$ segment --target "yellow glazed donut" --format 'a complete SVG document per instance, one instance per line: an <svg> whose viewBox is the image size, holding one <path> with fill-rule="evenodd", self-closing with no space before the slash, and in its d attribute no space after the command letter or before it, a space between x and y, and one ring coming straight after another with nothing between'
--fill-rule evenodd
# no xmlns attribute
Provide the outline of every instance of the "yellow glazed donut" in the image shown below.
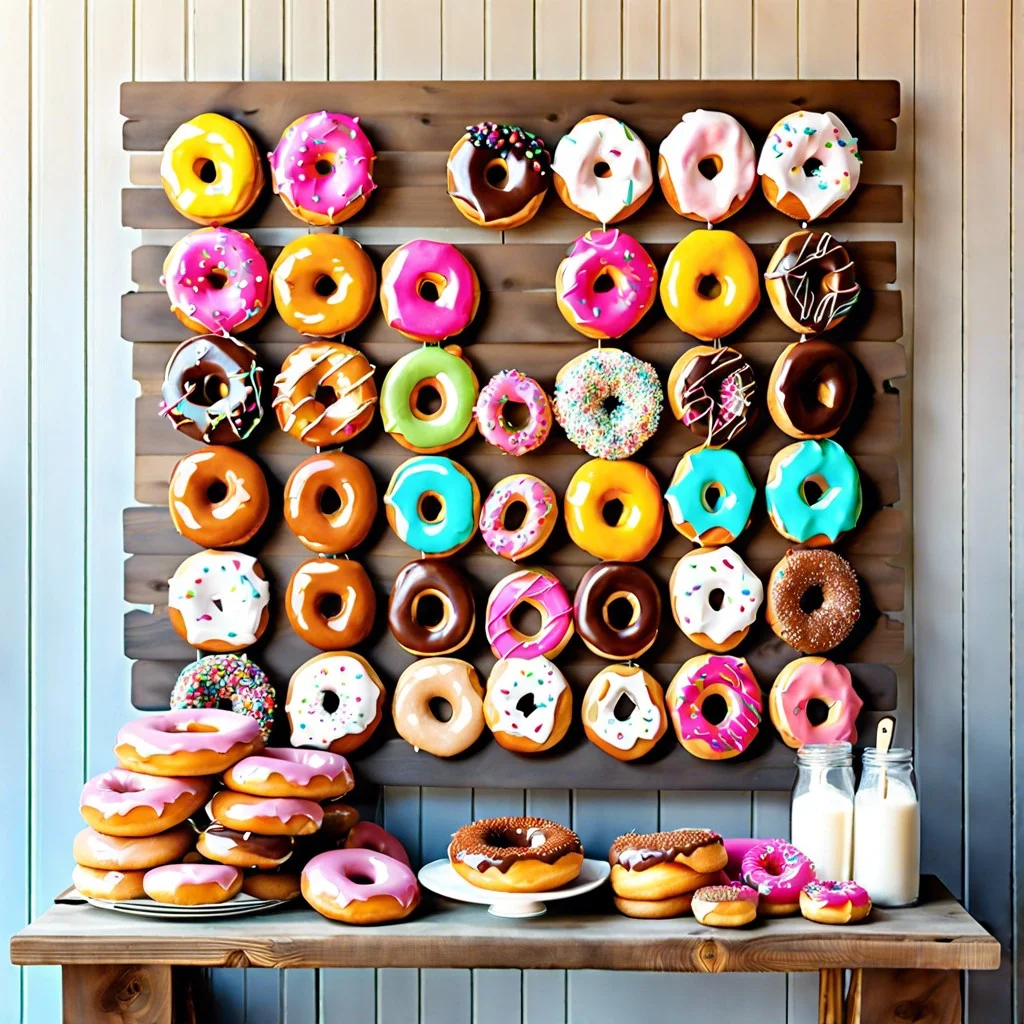
<svg viewBox="0 0 1024 1024"><path fill-rule="evenodd" d="M663 510L659 485L648 469L636 462L593 459L580 467L573 476L566 491L564 505L565 520L570 538L582 549L600 559L632 562L639 561L647 556L661 535ZM611 501L621 502L622 510L615 525L607 523L602 512Z"/></svg>
<svg viewBox="0 0 1024 1024"><path fill-rule="evenodd" d="M242 126L220 114L204 113L179 126L164 146L160 169L161 182L168 198L177 211L190 220L202 224L228 224L241 216L255 203L263 184L262 165L254 142Z"/></svg>
<svg viewBox="0 0 1024 1024"><path fill-rule="evenodd" d="M727 230L694 230L677 244L669 256L661 279L660 296L667 315L682 331L704 341L717 340L735 331L756 309L760 295L759 273L754 255L747 244L737 235Z"/></svg>
<svg viewBox="0 0 1024 1024"><path fill-rule="evenodd" d="M355 328L366 318L373 306L376 296L376 273L372 263L358 242L349 237L332 234L309 234L295 239L282 249L271 271L275 305L282 320L301 334L319 337L335 337Z"/></svg>

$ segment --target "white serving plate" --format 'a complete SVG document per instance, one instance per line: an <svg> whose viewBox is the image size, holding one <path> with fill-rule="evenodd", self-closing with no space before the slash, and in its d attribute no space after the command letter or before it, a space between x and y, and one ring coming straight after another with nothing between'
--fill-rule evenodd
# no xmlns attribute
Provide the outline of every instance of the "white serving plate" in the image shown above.
<svg viewBox="0 0 1024 1024"><path fill-rule="evenodd" d="M242 893L223 903L186 906L159 903L147 897L132 900L110 901L91 898L74 891L68 895L80 897L94 907L131 915L165 919L230 917L263 912L291 902L286 900L261 900Z"/></svg>
<svg viewBox="0 0 1024 1024"><path fill-rule="evenodd" d="M426 888L442 896L465 902L487 905L489 914L504 918L526 918L539 916L547 912L547 902L575 897L601 886L610 874L610 866L607 861L584 859L579 876L573 882L554 890L532 893L505 893L476 887L465 881L454 869L446 857L430 862L421 868L418 875L420 883Z"/></svg>

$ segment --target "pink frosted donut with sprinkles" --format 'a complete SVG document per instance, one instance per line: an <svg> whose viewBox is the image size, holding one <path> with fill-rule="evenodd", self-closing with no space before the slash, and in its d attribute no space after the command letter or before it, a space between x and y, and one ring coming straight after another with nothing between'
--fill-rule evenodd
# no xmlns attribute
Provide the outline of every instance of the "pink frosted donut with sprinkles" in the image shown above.
<svg viewBox="0 0 1024 1024"><path fill-rule="evenodd" d="M537 381L514 369L499 371L480 391L474 411L480 432L484 439L506 453L519 456L535 450L548 438L552 424L552 412L549 399ZM528 417L526 424L518 427L510 417L512 406L524 406Z"/></svg>
<svg viewBox="0 0 1024 1024"><path fill-rule="evenodd" d="M550 536L558 516L557 500L554 492L545 482L534 476L526 474L515 474L498 482L488 496L481 509L480 524L481 536L492 552L513 561L529 556L541 548ZM506 525L506 516L517 503L525 507L525 513L520 524L512 529Z"/></svg>
<svg viewBox="0 0 1024 1024"><path fill-rule="evenodd" d="M506 576L492 590L485 613L485 632L495 657L528 659L540 656L552 659L561 651L572 635L574 628L571 602L564 586L552 573L539 569L524 569ZM541 626L535 634L525 634L513 625L511 617L515 609L523 603L530 605L541 614Z"/></svg>
<svg viewBox="0 0 1024 1024"><path fill-rule="evenodd" d="M555 286L558 306L568 323L579 332L592 339L618 339L634 327L650 307L657 293L658 272L646 250L632 237L616 229L604 230L593 229L584 234L571 245L557 270Z"/></svg>
<svg viewBox="0 0 1024 1024"><path fill-rule="evenodd" d="M229 228L213 226L191 232L177 241L168 252L164 262L160 282L166 289L173 313L189 329L198 334L213 333L225 336L252 328L264 316L269 306L270 278L266 261L248 234Z"/></svg>
<svg viewBox="0 0 1024 1024"><path fill-rule="evenodd" d="M804 887L816 880L813 864L800 850L783 840L773 839L754 844L744 855L740 869L740 880L755 889L760 896L759 909L762 914L768 916L787 916L798 912L800 905L800 894Z"/></svg>
<svg viewBox="0 0 1024 1024"><path fill-rule="evenodd" d="M170 704L172 710L194 708L219 708L224 701L229 702L231 711L253 718L259 726L264 742L268 739L274 719L275 703L273 689L265 672L244 655L228 654L207 655L182 669L172 690Z"/></svg>
<svg viewBox="0 0 1024 1024"><path fill-rule="evenodd" d="M322 111L299 117L286 128L274 151L269 156L273 188L293 215L310 224L319 226L336 225L348 220L361 209L374 189L373 172L376 155L373 147L360 126L358 117Z"/></svg>
<svg viewBox="0 0 1024 1024"><path fill-rule="evenodd" d="M799 902L800 910L804 917L810 920L826 924L848 924L857 922L867 917L873 906L868 892L854 881L817 880L809 883L800 891Z"/></svg>

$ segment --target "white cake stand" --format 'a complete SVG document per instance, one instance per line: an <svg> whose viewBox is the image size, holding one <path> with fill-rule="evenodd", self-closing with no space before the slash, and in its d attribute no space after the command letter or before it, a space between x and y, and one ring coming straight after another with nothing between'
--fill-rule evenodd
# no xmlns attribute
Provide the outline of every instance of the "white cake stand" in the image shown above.
<svg viewBox="0 0 1024 1024"><path fill-rule="evenodd" d="M453 869L448 858L431 861L421 868L418 875L420 883L426 888L442 896L465 902L487 905L489 914L503 918L528 918L543 915L547 911L546 903L580 895L601 886L610 874L610 865L605 861L584 859L579 876L572 883L554 890L532 893L506 893L476 887L467 882Z"/></svg>

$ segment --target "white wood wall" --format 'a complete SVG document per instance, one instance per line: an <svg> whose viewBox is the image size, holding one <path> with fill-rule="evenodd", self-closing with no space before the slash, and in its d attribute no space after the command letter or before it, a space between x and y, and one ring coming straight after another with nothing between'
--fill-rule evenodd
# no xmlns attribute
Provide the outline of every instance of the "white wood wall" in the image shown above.
<svg viewBox="0 0 1024 1024"><path fill-rule="evenodd" d="M3 482L0 617L5 731L0 760L12 780L2 791L0 936L15 931L67 883L82 779L108 766L115 727L129 716L128 668L121 654L121 509L132 502L132 386L129 345L119 339L119 295L128 288L132 233L119 227L119 189L128 181L128 162L120 147L119 82L131 79L699 78L894 77L903 83L899 149L877 157L880 167L914 172L899 249L906 322L918 336L913 421L908 401L904 429L915 431L915 521L916 739L926 818L926 862L1008 941L1014 924L1009 899L1013 644L1008 644L1015 579L1007 552L1012 495L1011 430L1016 430L1011 343L1012 198L1024 199L1011 167L1011 129L1024 104L1010 57L1024 42L1024 11L1003 0L125 0L8 0L0 41L5 188L0 189L0 478ZM813 1022L815 978L775 976L668 976L516 971L235 971L212 972L218 1020L234 1022L589 1024L631 1018L642 1005L655 1017L681 1009L719 1021ZM785 795L521 791L391 788L384 794L384 822L424 859L442 854L449 831L474 815L529 811L568 821L597 850L621 830L700 823L737 835L786 831ZM1 967L3 1019L57 1021L60 998L56 970ZM971 980L968 992L975 1021L1011 1021L1010 972Z"/></svg>

